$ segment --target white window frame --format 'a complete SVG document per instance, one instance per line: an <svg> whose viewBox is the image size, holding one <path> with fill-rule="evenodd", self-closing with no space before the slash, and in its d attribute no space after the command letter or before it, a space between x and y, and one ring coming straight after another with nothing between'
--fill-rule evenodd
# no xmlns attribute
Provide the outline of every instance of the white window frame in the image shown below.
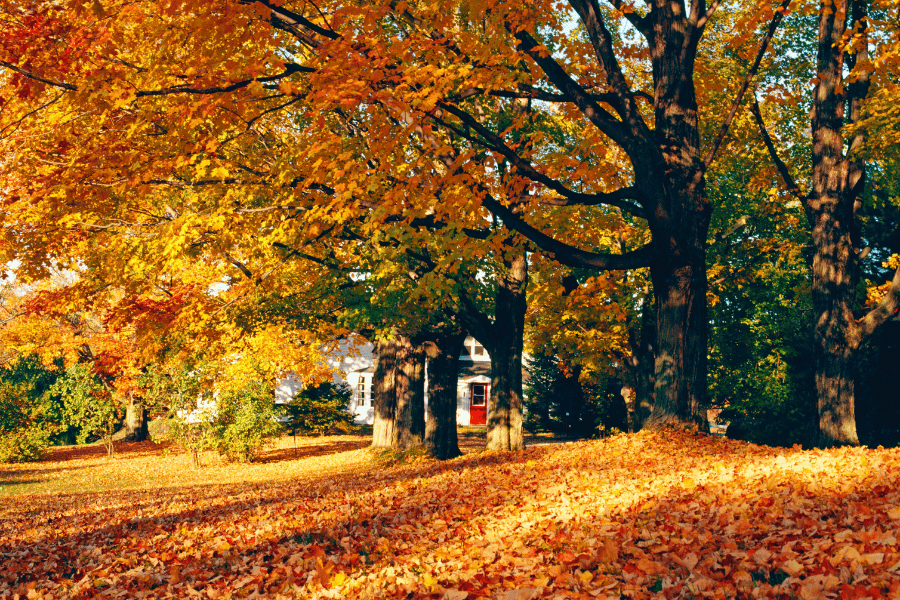
<svg viewBox="0 0 900 600"><path fill-rule="evenodd" d="M356 389L356 396L357 406L364 407L368 406L367 402L370 400L371 396L369 389L369 381L364 375L360 375L357 382Z"/></svg>

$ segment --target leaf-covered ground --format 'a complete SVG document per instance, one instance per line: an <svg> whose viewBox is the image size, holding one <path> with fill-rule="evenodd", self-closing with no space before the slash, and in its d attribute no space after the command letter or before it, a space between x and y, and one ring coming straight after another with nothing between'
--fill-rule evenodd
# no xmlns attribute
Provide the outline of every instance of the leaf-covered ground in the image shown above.
<svg viewBox="0 0 900 600"><path fill-rule="evenodd" d="M847 449L824 451L773 449L689 433L667 432L616 436L606 440L537 447L513 455L474 453L453 461L380 466L358 437L305 440L295 453L291 446L274 450L263 464L237 467L214 464L193 471L187 457L144 444L113 459L75 455L66 460L0 468L5 493L19 485L68 487L68 492L5 496L0 511L0 595L34 598L150 597L245 598L421 598L527 600L534 598L900 598L900 450ZM71 484L92 473L81 485L106 492L78 492Z"/></svg>

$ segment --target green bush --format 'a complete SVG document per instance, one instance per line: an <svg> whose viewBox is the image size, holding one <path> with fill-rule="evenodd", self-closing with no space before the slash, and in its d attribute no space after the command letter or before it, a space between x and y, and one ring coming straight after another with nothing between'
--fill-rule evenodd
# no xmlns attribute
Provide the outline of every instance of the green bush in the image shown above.
<svg viewBox="0 0 900 600"><path fill-rule="evenodd" d="M200 454L216 447L216 441L213 420L212 416L192 414L193 418L188 418L184 416L175 416L166 429L166 438L172 441L191 453L193 463L196 468L201 466Z"/></svg>
<svg viewBox="0 0 900 600"><path fill-rule="evenodd" d="M245 387L237 391L222 394L218 400L216 414L212 424L212 433L217 452L228 460L234 462L252 462L271 436L279 432L280 428L275 407L273 391L264 384L256 383Z"/></svg>
<svg viewBox="0 0 900 600"><path fill-rule="evenodd" d="M315 386L305 388L294 396L288 404L284 406L285 414L284 424L295 436L298 432L322 434L330 430L352 431L354 427L353 422L353 417L347 409L353 392L347 385L324 382Z"/></svg>
<svg viewBox="0 0 900 600"><path fill-rule="evenodd" d="M119 426L123 415L121 408L109 390L94 372L91 366L86 364L76 364L67 368L64 375L57 380L50 390L61 397L65 407L65 422L79 428L77 443L83 444L94 439L100 439L106 448L108 456L112 457L114 452L113 437Z"/></svg>
<svg viewBox="0 0 900 600"><path fill-rule="evenodd" d="M55 429L39 426L33 426L17 431L8 433L0 437L0 462L5 463L32 462L40 461L44 457L49 446L51 437L56 433Z"/></svg>
<svg viewBox="0 0 900 600"><path fill-rule="evenodd" d="M51 388L60 375L59 365L46 367L37 356L18 357L0 368L0 462L30 462L42 459L53 439L63 428L64 417L61 399L52 393Z"/></svg>

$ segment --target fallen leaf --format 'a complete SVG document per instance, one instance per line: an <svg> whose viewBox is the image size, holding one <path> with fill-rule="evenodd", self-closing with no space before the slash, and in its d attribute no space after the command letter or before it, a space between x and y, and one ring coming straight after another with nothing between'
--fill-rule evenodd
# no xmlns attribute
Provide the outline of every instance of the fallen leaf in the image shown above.
<svg viewBox="0 0 900 600"><path fill-rule="evenodd" d="M840 581L837 577L829 575L815 575L806 579L803 583L800 591L802 600L818 600L826 597L826 593L836 588Z"/></svg>
<svg viewBox="0 0 900 600"><path fill-rule="evenodd" d="M539 596L543 590L542 588L523 588L525 589L510 590L499 593L496 597L497 600L533 600Z"/></svg>

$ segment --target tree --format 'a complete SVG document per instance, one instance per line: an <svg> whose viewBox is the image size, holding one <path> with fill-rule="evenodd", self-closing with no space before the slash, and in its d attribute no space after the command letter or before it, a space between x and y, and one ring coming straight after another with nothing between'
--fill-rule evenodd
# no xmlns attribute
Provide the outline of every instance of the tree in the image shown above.
<svg viewBox="0 0 900 600"><path fill-rule="evenodd" d="M458 445L456 413L457 407L458 360L467 334L458 329L451 327L437 328L423 344L425 355L428 361L428 413L425 428L425 446L429 453L437 459L445 460L462 455Z"/></svg>
<svg viewBox="0 0 900 600"><path fill-rule="evenodd" d="M766 127L762 109L754 104L754 114L769 152L791 194L804 205L814 251L812 262L813 348L815 359L815 381L819 418L819 445L858 445L855 416L855 363L862 345L900 309L900 270L895 271L892 282L880 302L862 315L858 291L862 259L870 252L860 234L859 216L866 199L866 154L865 100L870 90L874 65L869 51L885 52L885 42L897 35L891 20L885 22L870 14L870 2L849 0L841 3L826 2L819 9L817 38L815 48L815 83L810 96L811 157L809 185L805 193L781 157ZM876 5L877 10L892 10Z"/></svg>
<svg viewBox="0 0 900 600"><path fill-rule="evenodd" d="M731 117L705 151L701 146L694 70L701 39L719 5L657 0L641 11L617 0L605 13L597 2L573 0L571 7L579 16L578 36L567 36L572 15L546 2L523 9L520 4L423 6L387 3L366 7L331 2L320 13L303 4L223 2L217 3L109 3L90 7L37 3L32 11L10 3L0 61L12 91L3 123L10 203L7 254L24 258L22 274L39 278L55 259L116 254L104 270L105 277L156 286L189 257L199 266L187 313L207 326L224 306L233 308L284 272L286 261L311 243L364 219L364 233L378 234L385 223L423 219L459 230L488 220L526 236L534 247L569 265L599 270L651 267L656 318L654 424L703 421L706 346L705 247L711 205L705 195L704 175L725 135ZM557 215L578 214L589 229L616 207L624 219L646 223L653 241L607 253L563 243L545 223L549 206ZM499 398L496 419L516 425L515 400ZM566 125L562 145L533 123L545 119ZM218 299L205 292L225 271L234 282ZM763 38L761 54L781 17L779 11ZM497 380L516 386L512 367ZM517 348L499 345L495 352L515 357ZM739 91L736 107L754 71L754 64ZM753 15L771 10L765 2ZM163 40L148 49L146 39Z"/></svg>
<svg viewBox="0 0 900 600"><path fill-rule="evenodd" d="M352 426L352 417L348 410L352 392L346 384L335 384L331 382L323 382L318 385L307 387L295 394L284 407L286 419L283 424L291 429L295 436L298 430L323 434L329 430L337 428L346 428Z"/></svg>
<svg viewBox="0 0 900 600"><path fill-rule="evenodd" d="M374 378L374 400L375 419L373 433L373 447L405 450L423 446L425 430L424 407L424 357L420 343L395 330L390 337L379 340L376 345L377 360Z"/></svg>
<svg viewBox="0 0 900 600"><path fill-rule="evenodd" d="M0 462L20 462L40 460L53 440L66 425L60 399L51 393L51 389L60 374L55 366L45 367L37 355L16 357L0 367Z"/></svg>
<svg viewBox="0 0 900 600"><path fill-rule="evenodd" d="M104 385L100 376L93 372L91 365L82 363L69 366L62 377L55 382L52 391L61 397L65 406L66 420L80 429L77 438L78 443L83 444L92 436L99 436L103 443L110 458L114 455L113 435L117 431L122 415L119 404L114 400L110 387Z"/></svg>

